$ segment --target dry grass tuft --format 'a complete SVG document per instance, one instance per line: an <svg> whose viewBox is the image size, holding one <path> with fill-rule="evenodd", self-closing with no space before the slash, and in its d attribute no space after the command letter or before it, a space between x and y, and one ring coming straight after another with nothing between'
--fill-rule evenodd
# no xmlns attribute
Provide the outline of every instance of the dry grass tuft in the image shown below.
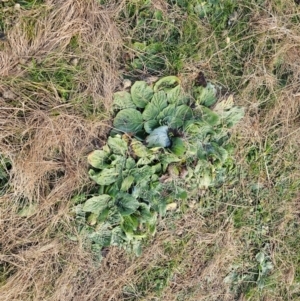
<svg viewBox="0 0 300 301"><path fill-rule="evenodd" d="M110 21L113 11L102 10L97 1L48 1L29 10L22 9L15 13L13 25L7 33L7 39L0 54L0 104L1 108L0 123L0 153L10 159L12 165L9 188L6 194L0 197L1 211L0 228L2 233L0 262L1 270L0 300L89 300L89 297L84 298L79 294L92 284L97 273L88 254L84 250L81 244L73 243L65 237L66 233L74 231L69 211L71 197L87 185L91 185L87 173L86 156L89 151L102 145L109 129L108 112L114 90L119 83L118 66L117 60L120 53L122 42L114 23ZM58 70L67 70L74 74L74 85L67 101L63 99L56 84L52 79L39 82L32 77L33 73L39 75L42 69L54 74ZM30 205L34 208L26 217L21 217L17 214L21 208ZM81 113L87 99L92 99L84 117Z"/></svg>

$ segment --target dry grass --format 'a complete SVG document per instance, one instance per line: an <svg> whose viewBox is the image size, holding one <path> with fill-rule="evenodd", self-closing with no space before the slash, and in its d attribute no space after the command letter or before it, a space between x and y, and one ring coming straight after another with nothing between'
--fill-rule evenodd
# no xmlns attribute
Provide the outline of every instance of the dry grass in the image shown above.
<svg viewBox="0 0 300 301"><path fill-rule="evenodd" d="M160 223L160 231L139 258L132 258L120 250L111 249L101 265L95 264L79 237L79 243L68 239L66 233L75 231L70 211L70 199L85 187L92 185L88 178L85 156L90 150L101 146L109 129L109 112L112 94L120 84L120 60L123 43L128 24L118 24L113 20L123 9L125 1L105 7L98 4L96 0L72 1L47 0L45 4L14 12L13 24L7 32L7 41L0 44L0 153L9 158L12 163L10 174L10 187L0 199L0 300L55 300L60 301L105 300L198 300L295 300L300 294L297 284L297 252L288 238L293 234L291 224L299 227L299 196L295 192L299 174L300 73L299 56L300 43L299 24L291 22L290 18L298 11L292 4L278 11L267 1L264 15L253 12L251 20L252 35L258 37L255 50L249 54L243 75L239 79L239 91L237 101L248 108L244 121L235 131L238 164L248 175L235 188L224 187L222 197L216 201L210 194L201 206L189 210L177 219L170 217ZM235 228L232 211L243 207L252 220L250 210L259 204L249 191L250 181L262 183L269 192L268 196L259 196L259 202L264 204L272 219L268 224L270 231L261 239L271 245L271 256L276 269L274 278L276 290L268 290L248 298L243 292L236 297L223 280L237 262L253 259L257 246L247 244L248 233L257 232L254 224ZM29 71L40 66L48 70L64 68L74 73L74 85L67 101L63 98L54 81L43 82L33 81ZM213 64L222 64L224 50L220 50L205 63L186 61L183 72L196 71L199 65L206 73L219 79ZM247 161L247 155L251 146L258 146L261 158L254 172ZM35 209L29 217L21 217L17 214L22 204L35 204ZM166 13L167 7L163 1L154 1L152 5ZM161 277L165 282L158 295L155 281ZM267 161L266 145L272 148L271 163ZM204 37L202 45L215 41L210 37ZM263 99L262 87L268 90ZM283 194L277 188L283 186ZM228 201L225 196L234 196ZM84 107L89 99L89 107ZM287 77L287 83L281 84Z"/></svg>

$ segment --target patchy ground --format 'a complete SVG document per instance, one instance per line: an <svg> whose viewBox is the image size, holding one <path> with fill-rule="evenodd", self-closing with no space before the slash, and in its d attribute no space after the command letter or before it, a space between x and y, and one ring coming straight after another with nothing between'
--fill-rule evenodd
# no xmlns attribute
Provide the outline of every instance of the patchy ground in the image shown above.
<svg viewBox="0 0 300 301"><path fill-rule="evenodd" d="M300 105L300 7L293 1L264 1L244 0L237 3L229 0L219 1L201 8L198 1L151 1L143 0L117 1L75 0L9 1L0 2L0 263L0 300L179 300L296 300L300 298L299 207L300 167L299 143ZM122 87L124 78L132 80L174 74L179 76L187 88L199 71L203 71L208 79L223 86L225 92L235 93L235 102L246 107L246 116L232 134L232 141L236 146L236 164L222 189L212 189L199 201L159 222L157 235L146 243L141 257L137 258L117 249L110 249L102 263L96 263L83 240L71 241L77 230L71 212L72 198L95 185L88 179L86 157L91 150L101 147L110 128L110 107L113 92Z"/></svg>

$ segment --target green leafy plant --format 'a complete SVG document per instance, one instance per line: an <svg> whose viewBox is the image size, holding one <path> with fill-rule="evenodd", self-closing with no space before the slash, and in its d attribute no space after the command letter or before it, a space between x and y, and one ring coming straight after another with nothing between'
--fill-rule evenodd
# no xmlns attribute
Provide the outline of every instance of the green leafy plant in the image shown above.
<svg viewBox="0 0 300 301"><path fill-rule="evenodd" d="M77 205L74 210L80 225L80 231L87 235L97 249L113 245L125 247L140 255L142 239L154 234L158 216L162 217L166 214L167 208L174 208L177 202L198 198L200 190L219 184L222 180L224 175L224 165L229 155L228 138L228 129L237 123L243 117L243 109L234 105L232 96L224 101L217 103L216 92L216 87L210 83L205 87L194 87L192 95L185 93L178 78L174 76L168 76L159 80L152 86L147 85L145 81L137 81L132 86L130 92L124 91L115 93L114 98L113 110L116 115L113 122L114 127L109 136L106 145L100 150L96 150L88 155L88 161L92 168L89 172L90 178L99 185L98 193L84 202Z"/></svg>

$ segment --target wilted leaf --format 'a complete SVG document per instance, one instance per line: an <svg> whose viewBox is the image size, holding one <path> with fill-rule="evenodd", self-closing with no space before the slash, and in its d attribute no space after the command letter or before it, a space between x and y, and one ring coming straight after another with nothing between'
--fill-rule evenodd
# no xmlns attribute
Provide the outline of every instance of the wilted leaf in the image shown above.
<svg viewBox="0 0 300 301"><path fill-rule="evenodd" d="M147 85L147 83L143 81L136 81L131 88L131 96L134 103L137 107L141 108L145 108L145 107L150 101L153 95L153 91L151 87Z"/></svg>
<svg viewBox="0 0 300 301"><path fill-rule="evenodd" d="M155 83L154 88L154 92L158 92L156 91L167 89L172 87L176 84L180 84L180 81L178 77L174 76L167 76L162 78L158 81Z"/></svg>
<svg viewBox="0 0 300 301"><path fill-rule="evenodd" d="M137 140L133 140L131 144L131 147L133 152L137 157L142 158L147 157L149 155L149 151L145 145L143 145L143 143Z"/></svg>
<svg viewBox="0 0 300 301"><path fill-rule="evenodd" d="M107 208L108 204L108 201L112 198L108 195L104 195L106 194L102 195L101 195L93 197L87 200L84 204L82 210L85 212L91 212L97 215L99 215L103 210Z"/></svg>
<svg viewBox="0 0 300 301"><path fill-rule="evenodd" d="M95 150L88 155L87 159L89 164L95 168L100 169L101 169L105 168L109 166L105 161L108 157L109 155L110 154L102 150Z"/></svg>
<svg viewBox="0 0 300 301"><path fill-rule="evenodd" d="M116 115L116 116L113 124L116 129L127 133L136 133L142 130L143 128L143 121L142 114L138 111L134 109L125 109L121 111Z"/></svg>

